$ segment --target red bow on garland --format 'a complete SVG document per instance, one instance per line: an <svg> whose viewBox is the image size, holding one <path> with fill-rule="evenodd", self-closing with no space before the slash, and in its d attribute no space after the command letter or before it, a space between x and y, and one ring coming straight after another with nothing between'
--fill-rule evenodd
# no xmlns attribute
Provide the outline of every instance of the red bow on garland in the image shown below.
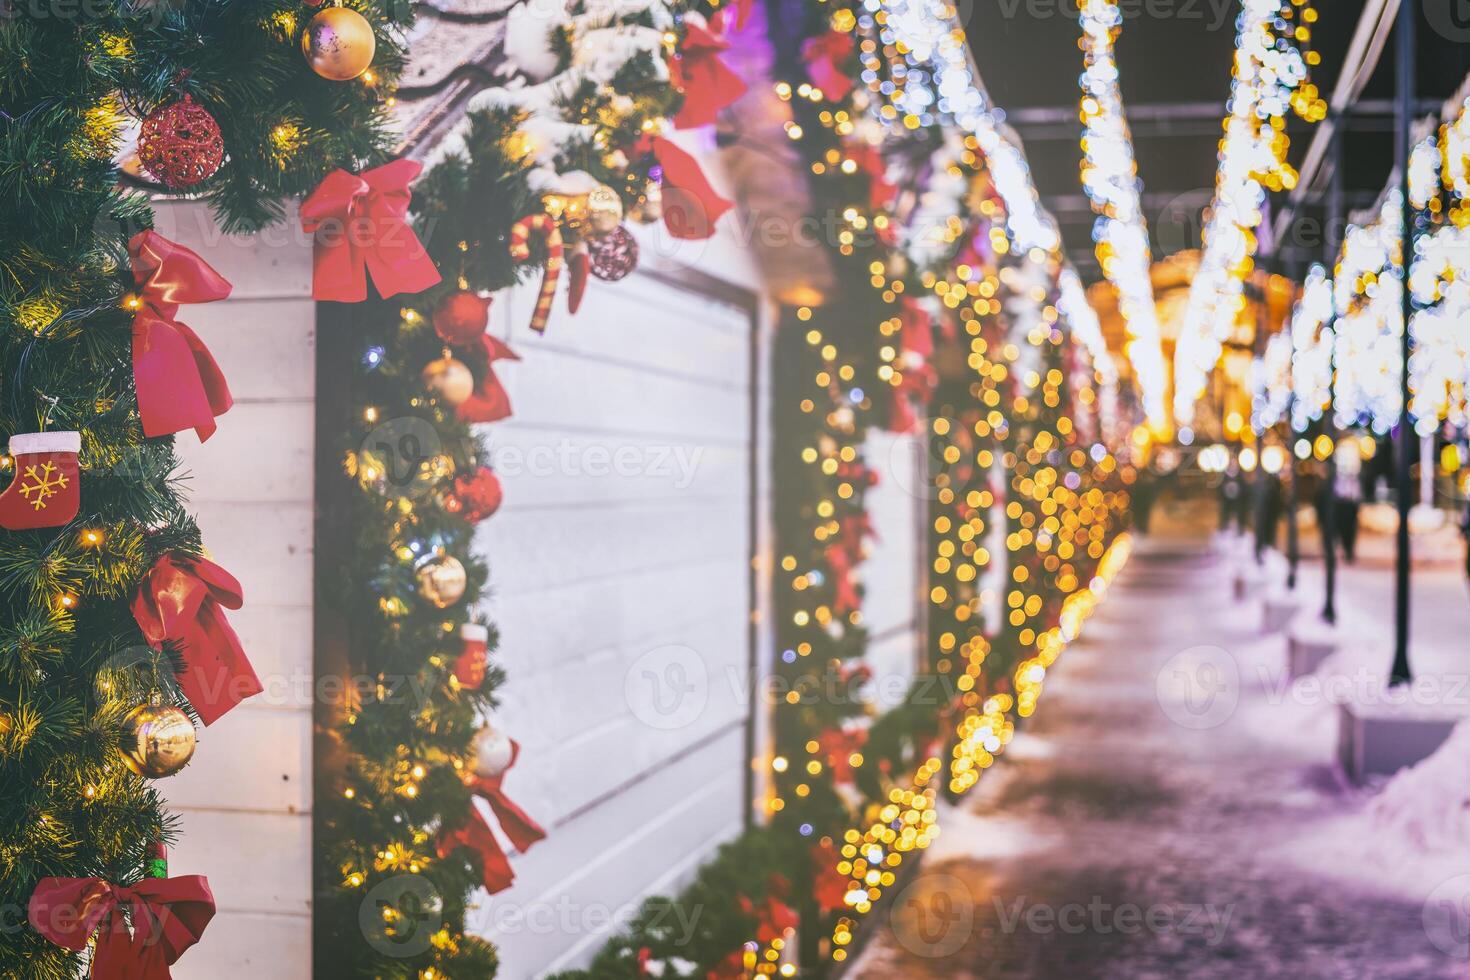
<svg viewBox="0 0 1470 980"><path fill-rule="evenodd" d="M220 566L205 559L166 554L159 557L139 585L130 608L147 642L158 649L168 643L175 645L186 667L178 676L180 687L206 727L244 700L264 690L221 608L239 609L243 602L240 583Z"/></svg>
<svg viewBox="0 0 1470 980"><path fill-rule="evenodd" d="M132 303L137 311L133 320L132 355L139 413L145 437L162 436L194 428L202 442L216 431L215 418L233 406L226 380L206 346L190 327L174 319L181 304L211 302L227 298L232 285L192 250L171 241L151 229L134 234L128 247L137 294Z"/></svg>
<svg viewBox="0 0 1470 980"><path fill-rule="evenodd" d="M859 167L869 178L869 206L877 212L890 208L898 189L886 177L886 164L880 147L865 140L859 140L849 150L849 154Z"/></svg>
<svg viewBox="0 0 1470 980"><path fill-rule="evenodd" d="M746 83L721 60L719 53L729 49L729 42L686 18L685 25L686 34L680 49L681 56L670 62L673 85L683 91L684 102L673 121L677 128L688 129L715 123L718 111L740 98L747 90Z"/></svg>
<svg viewBox="0 0 1470 980"><path fill-rule="evenodd" d="M471 396L457 407L456 414L461 421L472 423L487 423L497 421L511 416L511 407L508 394L493 370L493 362L500 360L520 360L518 356L502 341L488 334L482 334L480 340L486 363L481 379Z"/></svg>
<svg viewBox="0 0 1470 980"><path fill-rule="evenodd" d="M848 888L848 878L837 871L837 865L842 859L834 844L829 839L815 846L810 854L813 865L813 897L822 913L828 913L845 907Z"/></svg>
<svg viewBox="0 0 1470 980"><path fill-rule="evenodd" d="M807 66L807 73L813 84L820 88L824 97L831 102L842 102L854 87L846 68L846 62L852 57L855 47L851 34L833 29L824 34L810 38L803 43L802 56Z"/></svg>
<svg viewBox="0 0 1470 980"><path fill-rule="evenodd" d="M828 545L825 551L825 558L830 570L834 591L832 607L835 614L841 616L858 608L860 604L855 582L852 576L854 564L853 557L841 543L835 542Z"/></svg>
<svg viewBox="0 0 1470 980"><path fill-rule="evenodd" d="M855 561L862 561L862 545L865 538L878 538L872 523L870 515L865 511L855 514L844 515L839 521L839 541ZM872 483L876 483L876 474L873 474Z"/></svg>
<svg viewBox="0 0 1470 980"><path fill-rule="evenodd" d="M173 878L146 878L129 887L112 884L100 878L44 878L39 881L29 903L29 922L37 932L62 948L81 953L94 933L97 937L91 965L91 980L171 980L169 966L198 941L215 913L215 903L206 878L198 875ZM132 934L121 912L125 904L131 910Z"/></svg>
<svg viewBox="0 0 1470 980"><path fill-rule="evenodd" d="M832 773L833 780L838 783L851 783L853 776L852 755L857 752L865 745L868 733L866 729L842 729L838 728L825 730L818 735L818 743L823 757Z"/></svg>
<svg viewBox="0 0 1470 980"><path fill-rule="evenodd" d="M314 234L313 299L355 303L366 299L369 273L380 296L385 298L400 293L417 293L440 282L441 276L406 219L411 200L409 186L423 168L417 161L400 159L356 175L341 169L329 173L301 206L302 229Z"/></svg>
<svg viewBox="0 0 1470 980"><path fill-rule="evenodd" d="M756 919L755 938L763 945L769 945L772 940L782 938L788 930L796 928L799 923L799 915L781 899L790 886L782 876L772 876L770 892L759 909L744 895L737 896L738 905L743 913Z"/></svg>
<svg viewBox="0 0 1470 980"><path fill-rule="evenodd" d="M437 852L442 860L458 847L467 847L481 857L484 887L491 895L504 890L514 883L514 874L508 859L481 812L472 805L467 823L453 831L441 832L437 844ZM504 793L502 783L505 775L514 765L520 753L519 743L511 740L512 752L510 762L498 777L477 777L467 783L475 794L487 802L504 832L518 851L525 852L538 841L545 839L547 833Z"/></svg>
<svg viewBox="0 0 1470 980"><path fill-rule="evenodd" d="M699 164L692 155L670 140L655 136L641 137L637 148L639 152L652 152L662 171L663 217L665 226L674 237L687 240L702 240L712 237L717 220L733 207L733 203L720 195L713 189Z"/></svg>

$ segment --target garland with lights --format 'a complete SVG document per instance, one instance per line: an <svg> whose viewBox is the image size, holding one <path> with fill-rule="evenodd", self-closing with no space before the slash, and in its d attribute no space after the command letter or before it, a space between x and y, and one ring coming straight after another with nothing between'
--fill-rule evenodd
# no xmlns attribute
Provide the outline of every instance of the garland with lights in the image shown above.
<svg viewBox="0 0 1470 980"><path fill-rule="evenodd" d="M1146 419L1151 426L1162 431L1167 422L1165 395L1167 380L1151 278L1152 259L1140 195L1140 183L1119 86L1114 43L1122 28L1123 16L1117 0L1084 0L1079 6L1085 64L1080 80L1083 91L1080 107L1084 126L1081 182L1098 216L1094 228L1098 262L1105 276L1116 288L1129 339L1126 353L1140 391Z"/></svg>
<svg viewBox="0 0 1470 980"><path fill-rule="evenodd" d="M466 911L476 888L495 893L511 885L515 872L475 798L482 798L517 851L533 846L545 832L507 797L501 784L519 751L511 736L484 722L502 674L488 662L496 641L493 626L472 619L485 590L486 568L473 554L474 525L495 513L501 491L475 427L507 418L513 409L496 373L518 358L504 341L486 333L493 294L539 272L543 284L530 329L570 329L590 276L615 282L637 265L637 245L622 220L661 221L678 238L706 238L729 204L711 190L695 160L662 134L666 125L703 126L743 89L719 60L718 18L677 0L607 5L573 0L558 17L522 4L507 16L505 56L521 84L483 90L469 100L467 117L432 149L427 170L414 186L410 220L444 282L404 299L373 299L353 310L354 372L342 440L354 553L332 605L352 635L345 645L346 673L371 681L339 706L326 734L331 750L321 768L329 789L319 800L315 921L318 972L341 976L422 979L494 975L497 955L489 944L465 932ZM565 295L556 286L563 270L571 281ZM361 919L365 901L376 914Z"/></svg>
<svg viewBox="0 0 1470 980"><path fill-rule="evenodd" d="M177 317L179 304L222 299L231 287L202 258L156 234L146 198L118 187L130 118L140 123L132 159L164 190L200 193L230 228L258 228L280 214L280 198L305 192L334 167L359 167L385 155L384 102L374 87L328 79L311 59L316 51L296 3L195 0L183 5L88 4L65 11L20 4L0 23L0 194L0 241L8 272L0 282L0 433L10 437L10 483L0 495L2 613L0 617L0 775L8 789L0 808L0 902L28 912L0 941L0 975L69 980L91 963L96 972L130 971L143 953L144 930L130 943L116 889L132 888L134 915L172 915L181 926L167 938L170 960L197 941L214 910L209 887L200 876L170 877L165 848L178 830L152 780L177 772L192 758L196 720L208 725L261 687L223 612L242 603L238 582L204 557L200 531L183 506L172 434L192 427L205 439L231 404L227 384L204 345ZM355 30L357 59L390 85L402 65L399 33L386 6L365 2L327 16ZM75 917L82 894L97 898L100 920Z"/></svg>
<svg viewBox="0 0 1470 980"><path fill-rule="evenodd" d="M1045 266L1046 223L1040 214L1014 224L1032 235L1002 276L994 260L1013 251L1003 196L995 190L979 136L954 137L934 118L906 120L876 94L884 82L914 77L885 63L870 37L876 19L852 5L813 14L801 49L808 77L777 82L776 93L794 108L787 132L809 161L815 212L834 216L831 255L840 286L826 304L790 311L778 336L774 460L778 567L775 611L778 691L768 824L744 834L682 897L651 901L634 927L608 944L589 970L563 974L564 979L821 974L846 958L860 921L893 882L905 854L924 849L938 831L937 801L948 742L952 788L966 789L1014 731L1013 715L1032 711L1047 667L1076 634L1127 551L1115 528L1127 496L1080 485L1114 467L1107 453L1069 453L1060 486L1038 466L1064 447L1115 436L1114 371L1074 275L1060 275L1047 287L1021 280ZM937 600L956 627L902 704L876 720L864 698L862 589L853 576L868 526L863 493L872 480L861 454L867 428L879 418L898 431L910 431L928 403L937 367L941 390L985 445L936 446L934 489L947 508L964 471L963 503L974 509L1009 432L1009 414L1018 410L1033 430L1019 446L1030 511L1014 510L1014 548L1035 551L1037 602L1012 628L1008 661L979 667L988 649L976 598ZM1034 411L1000 399L1020 350L981 330L1014 320L1049 367ZM653 910L718 907L720 928L672 950L644 925ZM1036 535L1055 518L1057 536L1085 534L1081 557L1063 564ZM1056 364L1066 364L1079 401L1066 401ZM1076 312L1076 335L1058 325L1057 303ZM1029 181L1008 170L1012 197L1024 201ZM977 570L974 525L960 532ZM957 348L956 321L972 341L970 357ZM946 661L958 647L968 657L963 674ZM717 879L728 889L721 902L711 898L706 886ZM756 847L769 861L727 861ZM984 357L988 341L1004 352L994 364ZM1116 542L1107 559L1093 538ZM1007 168L1021 158L998 145Z"/></svg>
<svg viewBox="0 0 1470 980"><path fill-rule="evenodd" d="M1240 313L1245 280L1253 266L1267 192L1292 188L1298 176L1287 161L1289 142L1284 126L1288 110L1308 121L1321 121L1328 107L1309 77L1309 67L1321 61L1317 52L1306 49L1317 14L1306 0L1242 0L1232 72L1230 113L1225 120L1214 193L1205 227L1200 263L1192 283L1175 354L1175 420L1187 426Z"/></svg>
<svg viewBox="0 0 1470 980"><path fill-rule="evenodd" d="M1401 188L1387 186L1376 205L1349 222L1333 269L1310 267L1286 328L1270 337L1261 356L1253 362L1252 427L1261 431L1286 423L1292 452L1326 462L1336 449L1332 430L1367 429L1380 438L1398 423L1402 401L1399 370L1403 324L1403 242ZM1470 428L1470 351L1460 326L1470 306L1469 272L1463 259L1470 219L1470 181L1466 177L1470 145L1470 99L1463 90L1446 104L1438 124L1412 145L1408 172L1414 236L1408 281L1414 308L1411 319L1410 408L1419 435L1438 433L1445 443L1440 459L1441 472L1463 484L1464 449Z"/></svg>

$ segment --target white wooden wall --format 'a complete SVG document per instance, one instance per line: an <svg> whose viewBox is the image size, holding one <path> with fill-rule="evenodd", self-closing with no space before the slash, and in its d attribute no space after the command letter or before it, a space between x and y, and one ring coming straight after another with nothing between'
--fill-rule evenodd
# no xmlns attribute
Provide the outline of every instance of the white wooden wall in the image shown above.
<svg viewBox="0 0 1470 980"><path fill-rule="evenodd" d="M236 402L213 437L201 446L192 432L179 435L180 453L192 478L185 487L211 557L241 580L246 605L228 615L267 691L201 731L193 763L182 773L157 784L181 819L182 840L171 856L172 873L208 875L220 910L200 943L173 968L175 980L216 980L239 977L304 980L310 976L312 642L315 342L315 306L310 298L311 250L291 219L286 226L247 238L227 238L216 229L207 209L196 205L165 202L158 207L158 231L198 252L235 285L229 301L183 308L181 316L206 342L227 377Z"/></svg>
<svg viewBox="0 0 1470 980"><path fill-rule="evenodd" d="M477 545L492 567L488 612L503 632L497 658L510 674L492 721L522 743L521 761L506 781L507 792L547 827L549 838L513 860L518 883L472 911L472 927L499 945L504 980L518 980L585 963L644 896L677 889L741 824L749 687L747 627L751 616L752 400L757 384L749 365L753 326L749 312L637 273L614 286L595 281L578 317L566 317L562 300L547 335L536 339L525 328L535 290L527 287L498 297L491 325L523 358L500 372L513 400L514 418L485 428L505 491L506 505L482 527ZM660 265L655 249L647 249L647 265ZM722 271L742 273L739 261Z"/></svg>
<svg viewBox="0 0 1470 980"><path fill-rule="evenodd" d="M865 585L864 614L871 640L866 660L873 672L871 695L882 711L893 707L903 700L919 663L922 638L919 617L926 601L921 566L926 559L921 551L925 536L927 485L920 438L873 429L863 447L868 465L878 473L878 484L869 490L866 500L875 535L868 543L868 558L858 570Z"/></svg>

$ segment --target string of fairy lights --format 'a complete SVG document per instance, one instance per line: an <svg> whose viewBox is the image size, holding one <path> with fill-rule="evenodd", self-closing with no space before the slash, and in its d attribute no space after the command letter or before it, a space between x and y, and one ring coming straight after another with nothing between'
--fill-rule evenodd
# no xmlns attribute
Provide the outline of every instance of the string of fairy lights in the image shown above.
<svg viewBox="0 0 1470 980"><path fill-rule="evenodd" d="M1311 122L1325 118L1328 106L1309 79L1309 68L1321 59L1308 47L1317 13L1306 0L1242 0L1232 72L1231 95L1220 148L1215 190L1204 229L1201 261L1192 283L1175 352L1175 418L1181 426L1191 423L1196 405L1245 306L1244 285L1253 268L1267 192L1294 188L1298 176L1287 160L1286 115L1291 112Z"/></svg>
<svg viewBox="0 0 1470 980"><path fill-rule="evenodd" d="M1009 589L1007 622L1026 651L1013 665L1011 691L982 692L981 680L989 648L978 601L952 602L951 588L970 590L991 564L982 512L996 503L989 490L973 486L966 490L967 520L937 513L932 603L947 604L967 628L937 640L960 697L948 752L925 755L906 784L898 781L869 811L867 821L843 834L836 871L847 877L846 912L832 927L831 959L845 960L861 919L893 884L906 854L925 849L939 833L938 790L965 791L973 786L1014 734L1014 718L1033 712L1047 669L1078 632L1127 553L1126 536L1104 551L1115 507L1127 498L1093 486L1079 492L1084 471L1110 478L1117 463L1100 442L1065 456L1072 467L1064 477L1046 462L1074 430L1067 413L1013 451L1002 451L1012 413L1026 413L1033 402L1058 411L1070 380L1063 371L1024 351L1059 347L1065 338L1079 345L1088 376L1076 390L1095 434L1110 430L1116 417L1117 370L1076 275L1061 260L1055 228L1039 204L1024 157L989 110L960 30L948 5L867 2L866 13L837 26L860 31L864 82L876 97L870 113L893 134L948 123L964 133L947 139L930 160L932 172L953 189L926 195L909 248L922 268L920 281L959 321L969 340L977 412L964 423L982 443L948 444L943 453L946 466L967 459L988 474L997 463L1022 464L1011 490L1029 502L1011 501L1005 512L1016 528L1003 540L1007 552L1044 551L1035 564L1049 577L1045 584L1021 561L1006 565L1021 587ZM978 231L966 220L973 212L993 230L977 229L997 256L1010 254L1017 264L998 269L948 261L958 241ZM981 331L1002 310L1010 314L1014 338L990 348ZM873 284L891 298L903 281L875 263ZM998 205L971 192L981 174L995 188ZM1068 560L1078 552L1099 571L1084 578ZM954 487L937 489L941 507L956 504ZM936 435L950 435L951 419L933 418ZM1065 598L1051 603L1041 595L1056 588ZM773 949L762 958L775 963Z"/></svg>
<svg viewBox="0 0 1470 980"><path fill-rule="evenodd" d="M1256 367L1254 422L1263 429L1281 421L1289 405L1295 430L1303 430L1330 406L1338 428L1363 427L1381 436L1397 424L1401 410L1404 239L1402 193L1395 178L1373 206L1350 221L1332 271L1316 265L1308 273L1286 330L1272 337ZM1444 424L1463 433L1470 424L1470 340L1462 326L1470 312L1470 167L1470 96L1463 93L1448 103L1444 122L1415 142L1410 155L1409 190L1415 228L1407 281L1414 309L1409 325L1412 353L1409 365L1410 411L1421 436Z"/></svg>
<svg viewBox="0 0 1470 980"><path fill-rule="evenodd" d="M1140 183L1118 81L1119 74L1113 44L1122 27L1122 12L1116 0L1079 0L1084 67L1080 80L1082 91L1080 114L1083 125L1081 182L1098 216L1094 230L1096 254L1104 276L1115 286L1128 337L1126 352L1139 389L1146 422L1159 432L1167 427L1166 396L1167 377L1151 275L1152 258L1140 194Z"/></svg>

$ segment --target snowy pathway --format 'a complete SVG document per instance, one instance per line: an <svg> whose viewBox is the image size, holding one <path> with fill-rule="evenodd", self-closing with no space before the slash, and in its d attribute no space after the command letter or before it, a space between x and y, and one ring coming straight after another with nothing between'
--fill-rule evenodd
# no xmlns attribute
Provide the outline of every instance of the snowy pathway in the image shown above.
<svg viewBox="0 0 1470 980"><path fill-rule="evenodd" d="M1268 672L1279 669L1283 640L1260 635L1259 604L1233 604L1224 564L1201 540L1144 541L1078 644L1065 653L1049 681L1036 716L970 798L942 815L942 833L916 877L871 926L875 935L849 975L854 978L1059 978L1170 978L1361 978L1365 980L1470 978L1460 915L1454 915L1448 937L1415 889L1378 887L1371 874L1341 874L1332 865L1329 830L1362 813L1367 794L1343 788L1330 764L1334 733L1330 708L1283 697ZM1451 877L1452 898L1469 912L1470 885ZM1196 680L1196 700L1186 703L1176 682L1182 675ZM1238 671L1239 684L1214 685L1217 670ZM1317 844L1316 863L1296 858ZM1340 862L1362 864L1348 847ZM1349 842L1371 853L1375 840Z"/></svg>

